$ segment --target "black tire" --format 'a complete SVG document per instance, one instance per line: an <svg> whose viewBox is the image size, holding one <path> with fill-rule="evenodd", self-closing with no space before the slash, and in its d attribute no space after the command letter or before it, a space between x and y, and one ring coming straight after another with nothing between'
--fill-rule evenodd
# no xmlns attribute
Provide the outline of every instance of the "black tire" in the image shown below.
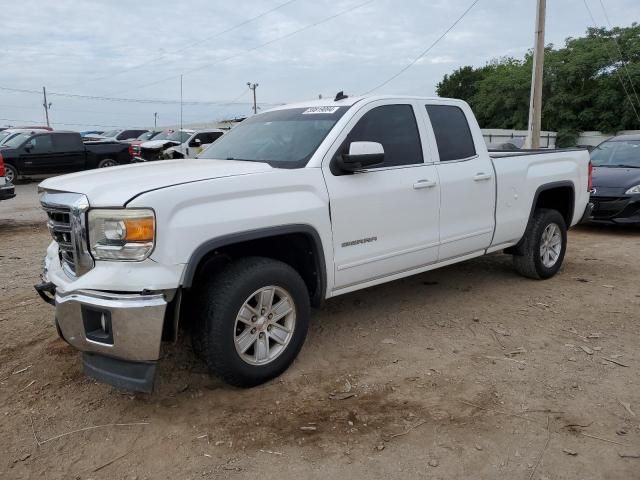
<svg viewBox="0 0 640 480"><path fill-rule="evenodd" d="M520 250L522 255L514 255L513 259L515 268L519 274L528 278L537 279L547 279L553 277L560 269L566 252L567 244L567 229L565 221L563 217L557 210L547 209L538 209L534 213L523 238ZM546 228L552 224L559 226L561 237L560 253L555 262L552 266L547 266L543 263L540 252L543 241L542 236Z"/></svg>
<svg viewBox="0 0 640 480"><path fill-rule="evenodd" d="M114 166L116 166L119 164L114 160L109 158L101 160L98 164L98 168L106 168Z"/></svg>
<svg viewBox="0 0 640 480"><path fill-rule="evenodd" d="M11 183L16 184L19 178L19 173L16 167L11 164L7 163L5 163L5 178Z"/></svg>
<svg viewBox="0 0 640 480"><path fill-rule="evenodd" d="M303 279L295 270L285 263L264 257L248 257L231 262L217 275L198 290L193 304L199 306L192 333L192 343L195 351L205 358L210 374L221 378L229 384L240 387L252 387L268 381L282 374L295 359L304 343L308 328L310 316L310 303L309 294ZM266 364L255 365L245 362L237 351L235 344L235 324L237 315L247 299L256 291L267 286L275 286L286 290L293 302L296 316L291 338L279 355Z"/></svg>

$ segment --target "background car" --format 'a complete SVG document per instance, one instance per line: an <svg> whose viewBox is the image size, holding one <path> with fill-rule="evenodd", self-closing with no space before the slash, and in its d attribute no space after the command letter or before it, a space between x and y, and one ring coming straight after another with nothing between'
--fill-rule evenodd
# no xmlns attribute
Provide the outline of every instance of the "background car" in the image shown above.
<svg viewBox="0 0 640 480"><path fill-rule="evenodd" d="M137 138L148 131L147 129L116 129L118 130L105 131L102 135L98 136L92 136L97 139L104 140L113 140L122 141L133 140Z"/></svg>
<svg viewBox="0 0 640 480"><path fill-rule="evenodd" d="M33 175L67 173L96 168L101 168L130 163L132 158L131 146L123 142L113 141L87 142L83 143L79 133L70 131L47 132L41 133L21 133L10 140L0 149L0 153L4 160L7 180L14 183L20 175Z"/></svg>
<svg viewBox="0 0 640 480"><path fill-rule="evenodd" d="M0 201L10 199L15 197L15 189L13 185L10 181L6 179L6 174L5 166L2 155L0 153Z"/></svg>
<svg viewBox="0 0 640 480"><path fill-rule="evenodd" d="M202 129L194 132L184 141L180 144L169 148L164 151L163 157L169 159L177 159L181 158L194 157L202 152L207 147L214 142L226 132L220 129Z"/></svg>
<svg viewBox="0 0 640 480"><path fill-rule="evenodd" d="M591 193L591 200L594 206L590 222L621 224L640 224L640 135L621 135L603 142L590 153L593 166L593 187Z"/></svg>

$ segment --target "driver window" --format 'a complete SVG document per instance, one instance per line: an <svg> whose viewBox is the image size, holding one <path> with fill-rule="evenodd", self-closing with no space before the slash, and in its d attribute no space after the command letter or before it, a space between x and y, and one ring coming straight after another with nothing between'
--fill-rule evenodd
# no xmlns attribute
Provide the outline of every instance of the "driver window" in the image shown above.
<svg viewBox="0 0 640 480"><path fill-rule="evenodd" d="M385 156L384 163L374 168L420 164L424 162L420 137L412 105L403 104L379 106L366 113L358 122L347 137L343 154L347 151L351 142L360 141L378 142L383 145Z"/></svg>
<svg viewBox="0 0 640 480"><path fill-rule="evenodd" d="M26 146L31 149L31 153L44 153L52 151L52 140L50 135L38 135L40 136L35 136L30 139Z"/></svg>

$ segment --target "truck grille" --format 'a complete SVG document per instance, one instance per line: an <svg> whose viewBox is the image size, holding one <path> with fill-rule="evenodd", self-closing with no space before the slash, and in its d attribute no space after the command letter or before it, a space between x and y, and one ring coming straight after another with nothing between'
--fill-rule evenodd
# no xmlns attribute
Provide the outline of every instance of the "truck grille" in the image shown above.
<svg viewBox="0 0 640 480"><path fill-rule="evenodd" d="M73 250L71 222L70 217L70 208L66 208L60 207L56 208L44 206L43 207L49 218L47 225L52 238L57 242L59 249L59 254L61 262L76 276L76 268Z"/></svg>
<svg viewBox="0 0 640 480"><path fill-rule="evenodd" d="M88 251L86 228L85 220L88 203L84 195L68 193L54 193L44 192L41 196L41 204L48 217L47 226L52 237L58 245L59 257L63 269L70 277L78 277L93 267L93 260Z"/></svg>

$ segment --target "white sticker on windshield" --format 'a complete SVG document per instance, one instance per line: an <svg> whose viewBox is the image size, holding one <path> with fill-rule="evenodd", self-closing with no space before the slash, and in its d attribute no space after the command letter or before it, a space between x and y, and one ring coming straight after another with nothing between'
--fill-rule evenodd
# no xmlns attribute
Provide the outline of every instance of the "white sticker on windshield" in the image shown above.
<svg viewBox="0 0 640 480"><path fill-rule="evenodd" d="M310 107L301 114L332 114L336 112L339 108L340 107L328 106L320 106L316 107Z"/></svg>

